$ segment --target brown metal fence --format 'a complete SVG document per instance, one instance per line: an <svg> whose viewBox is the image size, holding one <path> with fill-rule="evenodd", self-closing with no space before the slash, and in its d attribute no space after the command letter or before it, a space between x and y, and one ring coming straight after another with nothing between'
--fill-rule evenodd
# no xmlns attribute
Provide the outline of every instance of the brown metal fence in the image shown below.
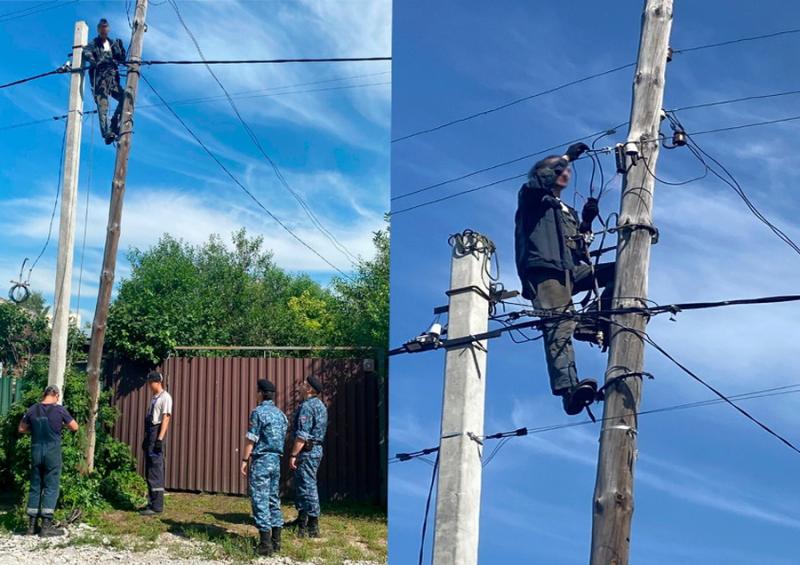
<svg viewBox="0 0 800 565"><path fill-rule="evenodd" d="M320 377L325 389L322 398L328 407L329 423L319 475L320 497L324 500L353 500L380 503L384 500L380 444L382 418L379 413L380 391L378 374L365 371L364 359L216 357L180 357L169 359L163 367L167 388L173 398L173 416L165 447L167 489L232 494L247 494L247 481L239 472L249 413L256 405L256 380L265 377L275 383L277 390L276 405L287 414L291 428L294 413L302 400L302 386L308 374ZM117 369L113 385L114 402L121 415L113 431L116 438L129 444L137 455L139 471L143 470L143 421L151 394L145 385L146 369L124 366ZM291 474L284 456L282 474L282 494L292 493ZM287 452L292 439L287 436Z"/></svg>

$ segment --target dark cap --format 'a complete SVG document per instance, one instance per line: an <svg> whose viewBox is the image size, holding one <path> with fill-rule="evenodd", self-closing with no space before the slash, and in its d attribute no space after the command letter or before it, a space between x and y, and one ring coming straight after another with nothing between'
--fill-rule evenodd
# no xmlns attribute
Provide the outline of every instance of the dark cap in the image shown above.
<svg viewBox="0 0 800 565"><path fill-rule="evenodd" d="M164 379L163 374L157 371L151 371L147 376L147 382L157 382L162 383Z"/></svg>
<svg viewBox="0 0 800 565"><path fill-rule="evenodd" d="M314 376L310 374L306 380L309 385L318 393L323 393L323 388L322 383Z"/></svg>
<svg viewBox="0 0 800 565"><path fill-rule="evenodd" d="M260 379L257 383L257 388L260 393L275 393L276 389L275 385L271 382L265 379Z"/></svg>
<svg viewBox="0 0 800 565"><path fill-rule="evenodd" d="M98 27L110 25L107 19L105 18L101 18L98 23L97 26Z"/></svg>

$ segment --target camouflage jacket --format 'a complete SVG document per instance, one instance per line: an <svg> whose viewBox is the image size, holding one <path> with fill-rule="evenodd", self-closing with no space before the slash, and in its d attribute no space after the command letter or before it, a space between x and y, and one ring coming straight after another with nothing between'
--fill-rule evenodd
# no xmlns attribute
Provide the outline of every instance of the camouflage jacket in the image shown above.
<svg viewBox="0 0 800 565"><path fill-rule="evenodd" d="M255 443L252 453L254 458L270 453L282 454L284 450L285 440L288 425L288 421L284 413L276 407L273 401L268 400L263 402L252 411L249 418L248 431L246 437Z"/></svg>

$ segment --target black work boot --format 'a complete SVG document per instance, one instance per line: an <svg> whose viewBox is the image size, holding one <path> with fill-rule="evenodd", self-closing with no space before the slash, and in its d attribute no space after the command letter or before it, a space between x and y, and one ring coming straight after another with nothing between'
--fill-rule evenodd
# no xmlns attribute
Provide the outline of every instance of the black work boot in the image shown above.
<svg viewBox="0 0 800 565"><path fill-rule="evenodd" d="M55 527L52 522L52 518L45 517L42 521L41 531L39 532L40 537L53 537L62 536L66 533L63 529Z"/></svg>
<svg viewBox="0 0 800 565"><path fill-rule="evenodd" d="M38 525L38 517L29 517L29 524L25 534L29 536L37 534L39 530Z"/></svg>
<svg viewBox="0 0 800 565"><path fill-rule="evenodd" d="M270 529L262 531L259 531L260 535L260 541L256 549L256 553L260 555L269 556L273 555L273 545L271 535L271 530Z"/></svg>
<svg viewBox="0 0 800 565"><path fill-rule="evenodd" d="M271 531L272 535L272 545L275 552L279 552L281 549L281 535L282 527L273 527Z"/></svg>
<svg viewBox="0 0 800 565"><path fill-rule="evenodd" d="M576 415L581 413L585 407L589 405L595 400L597 393L597 382L592 379L583 379L576 385L564 393L562 399L565 412L569 415Z"/></svg>
<svg viewBox="0 0 800 565"><path fill-rule="evenodd" d="M306 537L307 530L309 518L307 514L301 511L296 521L297 529L297 537L302 538Z"/></svg>
<svg viewBox="0 0 800 565"><path fill-rule="evenodd" d="M315 538L320 537L319 526L319 518L316 516L308 516L308 537Z"/></svg>

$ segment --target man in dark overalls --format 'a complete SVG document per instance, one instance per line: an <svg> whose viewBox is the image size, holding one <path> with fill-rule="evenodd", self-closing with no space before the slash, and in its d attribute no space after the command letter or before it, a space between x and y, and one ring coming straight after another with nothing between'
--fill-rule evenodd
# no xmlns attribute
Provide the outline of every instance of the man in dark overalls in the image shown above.
<svg viewBox="0 0 800 565"><path fill-rule="evenodd" d="M148 506L139 512L142 516L150 516L164 512L164 460L163 441L169 427L172 413L172 399L169 393L163 388L163 376L160 372L154 371L148 374L147 380L152 396L144 421L144 439L142 447L145 453L145 476L148 486Z"/></svg>
<svg viewBox="0 0 800 565"><path fill-rule="evenodd" d="M614 285L615 263L600 263L595 270L589 261L587 249L592 237L592 224L599 214L597 199L588 198L580 215L561 200L560 195L569 183L571 175L571 163L590 148L582 143L576 143L568 148L564 156L549 156L536 163L529 173L527 182L519 191L515 223L516 266L522 285L522 295L533 302L537 309L560 313L573 312L572 296L577 293L590 290L596 286L604 289L600 299L600 309L610 308ZM542 329L545 354L552 392L555 396L561 396L564 409L568 415L577 415L596 398L597 382L592 379L578 380L572 343L573 333L577 339L595 340L600 331L608 339L608 329L600 322L594 323L584 322L580 327L575 320L567 317L545 323ZM576 335L576 328L582 331Z"/></svg>
<svg viewBox="0 0 800 565"><path fill-rule="evenodd" d="M313 375L306 378L305 394L306 398L299 408L295 416L294 425L295 440L291 451L290 468L295 471L295 505L299 513L296 522L298 537L319 537L319 517L321 513L317 485L317 473L323 454L322 444L327 428L327 408L319 397L323 390L321 382Z"/></svg>
<svg viewBox="0 0 800 565"><path fill-rule="evenodd" d="M124 92L120 84L120 78L118 66L126 61L126 51L120 39L113 40L109 38L110 27L108 21L104 18L99 21L97 28L98 36L92 40L84 50L83 56L89 67L89 75L91 88L96 102L100 125L101 134L107 144L111 144L119 135L119 124L123 103ZM117 106L112 119L110 129L108 123L108 99L111 95L117 102Z"/></svg>
<svg viewBox="0 0 800 565"><path fill-rule="evenodd" d="M41 515L42 523L39 533L41 537L59 536L65 534L62 529L53 527L52 520L60 489L60 478L62 467L61 434L64 426L73 432L78 431L78 424L65 408L57 403L61 393L56 385L50 385L45 389L42 401L29 408L23 417L18 428L19 433L32 433L31 450L31 471L30 492L26 512L29 518L28 536L37 533L37 521Z"/></svg>
<svg viewBox="0 0 800 565"><path fill-rule="evenodd" d="M281 550L281 532L283 525L283 519L280 503L280 474L281 460L284 450L288 421L285 415L274 403L276 389L273 383L265 379L257 381L259 404L250 414L243 457L241 464L241 473L248 477L248 488L254 518L260 537L256 553L268 556Z"/></svg>

